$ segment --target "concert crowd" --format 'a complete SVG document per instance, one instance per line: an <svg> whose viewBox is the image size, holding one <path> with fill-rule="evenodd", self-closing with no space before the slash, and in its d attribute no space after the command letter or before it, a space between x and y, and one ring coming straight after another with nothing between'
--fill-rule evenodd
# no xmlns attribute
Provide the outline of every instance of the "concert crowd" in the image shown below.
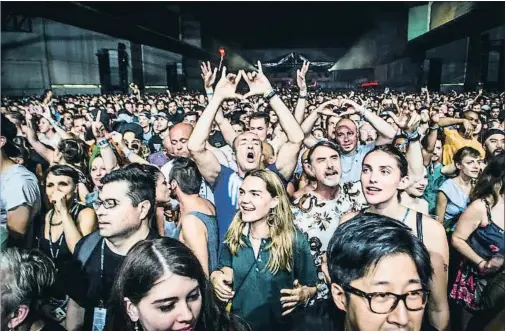
<svg viewBox="0 0 505 331"><path fill-rule="evenodd" d="M258 62L253 72L220 70L208 62L200 65L204 92L143 93L132 83L128 94L56 95L49 89L41 96L1 99L0 224L1 326L3 330L217 331L312 330L358 331L403 330L505 331L504 210L505 180L505 94L499 91L435 92L424 88L415 92L399 92L383 88L330 91L313 88L307 79L311 64L307 62L297 70L293 88L274 88Z"/></svg>

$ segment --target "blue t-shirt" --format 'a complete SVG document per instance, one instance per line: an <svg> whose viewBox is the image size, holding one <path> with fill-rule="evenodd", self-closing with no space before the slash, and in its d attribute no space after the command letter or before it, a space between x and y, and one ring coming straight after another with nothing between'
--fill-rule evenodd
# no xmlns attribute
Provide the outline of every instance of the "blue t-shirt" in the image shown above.
<svg viewBox="0 0 505 331"><path fill-rule="evenodd" d="M218 222L220 243L223 242L228 228L238 208L238 204L239 190L243 180L235 171L225 166L221 165L221 169L214 183L214 197ZM274 164L267 167L267 169L277 174L286 187L288 182L280 173L275 164Z"/></svg>

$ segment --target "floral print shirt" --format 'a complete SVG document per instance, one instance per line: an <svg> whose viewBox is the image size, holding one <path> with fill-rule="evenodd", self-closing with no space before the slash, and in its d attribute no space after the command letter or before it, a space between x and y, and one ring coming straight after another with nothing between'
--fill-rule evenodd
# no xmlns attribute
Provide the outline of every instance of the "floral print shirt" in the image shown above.
<svg viewBox="0 0 505 331"><path fill-rule="evenodd" d="M348 183L341 185L339 194L337 199L333 200L322 200L310 192L306 194L294 201L293 212L295 225L307 238L310 248L313 260L316 267L318 280L317 285L318 290L317 299L328 298L329 291L325 283L323 274L321 268L321 263L322 257L326 252L328 244L334 232L338 226L342 215L347 213L361 210L366 201L361 193L361 185L358 181L357 183Z"/></svg>

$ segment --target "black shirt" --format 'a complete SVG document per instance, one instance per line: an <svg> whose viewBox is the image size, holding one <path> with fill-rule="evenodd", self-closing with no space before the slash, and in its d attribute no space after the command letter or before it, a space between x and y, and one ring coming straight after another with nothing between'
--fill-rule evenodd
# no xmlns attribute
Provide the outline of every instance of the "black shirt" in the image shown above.
<svg viewBox="0 0 505 331"><path fill-rule="evenodd" d="M169 112L169 119L168 117L169 122L172 122L175 126L175 124L183 122L184 118L184 110L180 108L177 108L176 112L174 114L170 114Z"/></svg>
<svg viewBox="0 0 505 331"><path fill-rule="evenodd" d="M72 279L68 279L68 290L70 297L86 310L85 314L83 331L87 331L92 329L93 315L95 307L99 307L101 302L105 308L109 299L110 293L113 286L117 271L125 257L112 252L102 238L93 250L84 268L78 270L74 269ZM82 245L84 237L77 244L74 251L74 257L76 257ZM157 233L151 230L146 239L155 239L159 237ZM102 244L103 242L103 272L101 268ZM78 267L78 263L76 263L76 268Z"/></svg>

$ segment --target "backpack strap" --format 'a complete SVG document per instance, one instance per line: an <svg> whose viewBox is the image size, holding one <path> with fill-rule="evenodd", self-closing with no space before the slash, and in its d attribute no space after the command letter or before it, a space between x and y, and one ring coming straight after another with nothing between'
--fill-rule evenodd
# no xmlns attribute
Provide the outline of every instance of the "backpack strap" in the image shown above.
<svg viewBox="0 0 505 331"><path fill-rule="evenodd" d="M83 268L90 257L93 251L98 244L102 238L99 234L97 230L86 237L85 236L84 241L78 252L76 257L79 262L81 263L81 267Z"/></svg>
<svg viewBox="0 0 505 331"><path fill-rule="evenodd" d="M417 236L420 241L423 242L423 227L422 222L423 214L419 212L417 212L416 215L416 220Z"/></svg>

